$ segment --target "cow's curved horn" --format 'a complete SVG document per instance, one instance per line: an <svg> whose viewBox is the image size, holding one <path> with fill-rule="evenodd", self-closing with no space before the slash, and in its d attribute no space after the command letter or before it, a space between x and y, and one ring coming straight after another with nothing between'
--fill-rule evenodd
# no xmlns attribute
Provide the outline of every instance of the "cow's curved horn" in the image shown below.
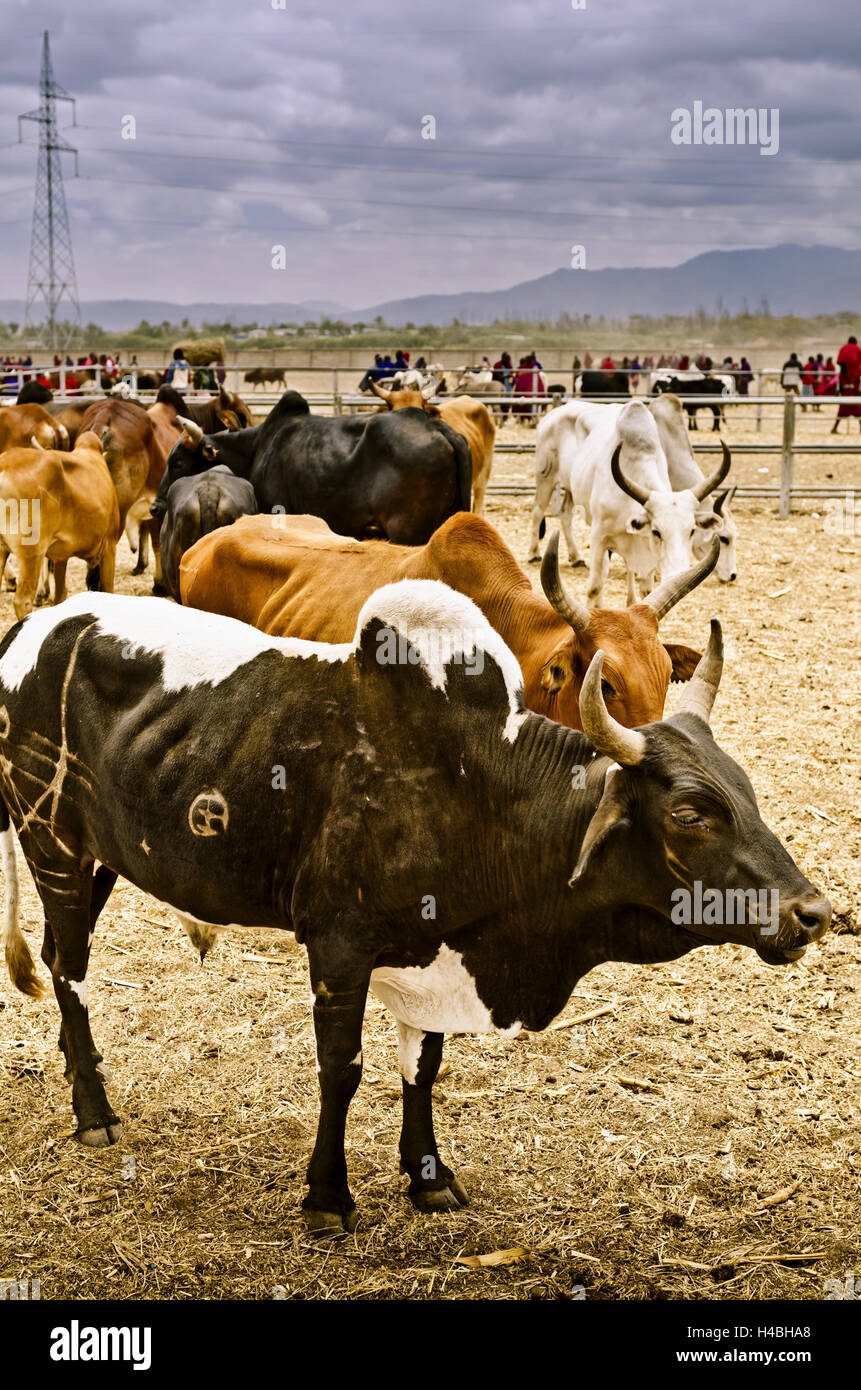
<svg viewBox="0 0 861 1390"><path fill-rule="evenodd" d="M602 675L604 652L599 650L592 659L583 682L579 699L580 714L584 732L598 752L611 757L624 766L636 766L642 761L646 748L646 738L640 731L625 728L607 712L602 692Z"/></svg>
<svg viewBox="0 0 861 1390"><path fill-rule="evenodd" d="M44 451L44 447L35 435L31 435L31 446L39 450Z"/></svg>
<svg viewBox="0 0 861 1390"><path fill-rule="evenodd" d="M369 384L372 391L375 395L387 404L391 404L391 393L379 387L376 381L371 380Z"/></svg>
<svg viewBox="0 0 861 1390"><path fill-rule="evenodd" d="M541 566L540 577L545 596L556 612L567 621L575 633L583 632L588 626L591 618L590 610L569 595L562 582L559 572L558 550L559 542L559 530L555 529L547 544Z"/></svg>
<svg viewBox="0 0 861 1390"><path fill-rule="evenodd" d="M195 447L199 447L202 443L204 439L204 431L197 423L184 416L176 415L176 423L180 426L191 442Z"/></svg>
<svg viewBox="0 0 861 1390"><path fill-rule="evenodd" d="M720 681L723 663L723 650L721 624L714 617L711 621L711 630L708 645L690 681L685 688L683 695L676 709L676 713L691 713L697 715L708 724L711 711Z"/></svg>
<svg viewBox="0 0 861 1390"><path fill-rule="evenodd" d="M626 478L621 469L620 460L622 446L620 442L614 451L611 461L611 472L614 480L624 492L639 503L645 506L648 501L649 493Z"/></svg>
<svg viewBox="0 0 861 1390"><path fill-rule="evenodd" d="M725 442L721 440L722 454L722 461L716 472L692 489L697 500L703 500L706 496L717 488L726 476L731 466L731 453Z"/></svg>
<svg viewBox="0 0 861 1390"><path fill-rule="evenodd" d="M737 485L733 485L724 491L714 500L714 512L719 515L724 515L724 508L730 505L734 497L737 490Z"/></svg>
<svg viewBox="0 0 861 1390"><path fill-rule="evenodd" d="M720 552L720 539L715 537L706 556L700 561L682 573L672 576L660 584L640 602L651 607L659 620L684 597L702 582L716 566Z"/></svg>
<svg viewBox="0 0 861 1390"><path fill-rule="evenodd" d="M437 382L433 380L425 385L421 390L422 398L427 401L431 399L436 392Z"/></svg>

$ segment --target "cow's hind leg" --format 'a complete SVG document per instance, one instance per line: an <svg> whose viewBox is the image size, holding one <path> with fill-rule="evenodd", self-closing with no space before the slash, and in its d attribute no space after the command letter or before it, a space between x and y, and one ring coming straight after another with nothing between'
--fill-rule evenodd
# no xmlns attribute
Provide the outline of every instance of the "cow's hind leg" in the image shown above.
<svg viewBox="0 0 861 1390"><path fill-rule="evenodd" d="M105 865L99 865L93 879L90 902L90 928L88 939L87 964L89 960L89 950L97 920L119 876ZM50 924L46 918L44 925L44 934L41 958L53 976L53 965L56 952L56 945ZM62 1022L57 1045L65 1057L65 1080L71 1084L73 1080L73 1072ZM91 1039L93 1059L97 1069L104 1080L110 1080L109 1075L102 1056Z"/></svg>
<svg viewBox="0 0 861 1390"><path fill-rule="evenodd" d="M342 934L335 940L308 942L309 965L314 1002L314 1020L321 1105L316 1141L307 1174L309 1191L302 1204L309 1231L322 1236L354 1231L358 1218L349 1186L344 1146L347 1112L362 1075L362 1027L368 987L373 961L351 952Z"/></svg>
<svg viewBox="0 0 861 1390"><path fill-rule="evenodd" d="M403 1120L400 1141L401 1169L410 1176L408 1193L416 1208L428 1212L443 1212L456 1210L468 1204L467 1193L457 1177L441 1160L435 1139L432 1108L432 1089L442 1058L444 1035L414 1028L398 1021L399 1056L403 1093Z"/></svg>
<svg viewBox="0 0 861 1390"><path fill-rule="evenodd" d="M115 1143L121 1137L122 1127L106 1096L100 1058L91 1035L85 982L94 922L117 877L109 870L96 880L90 872L62 872L36 861L32 866L45 911L46 927L43 957L49 967L62 1019L60 1045L67 1059L67 1073L71 1072L73 1106L78 1122L76 1137L88 1147L102 1147Z"/></svg>

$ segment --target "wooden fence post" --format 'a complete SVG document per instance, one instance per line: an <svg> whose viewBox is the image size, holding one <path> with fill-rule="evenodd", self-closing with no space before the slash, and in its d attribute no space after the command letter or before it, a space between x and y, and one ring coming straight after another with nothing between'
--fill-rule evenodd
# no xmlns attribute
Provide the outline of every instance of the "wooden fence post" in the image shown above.
<svg viewBox="0 0 861 1390"><path fill-rule="evenodd" d="M779 517L786 520L791 510L791 493L793 480L794 462L793 446L794 442L796 413L796 397L794 391L786 390L784 400L783 433Z"/></svg>

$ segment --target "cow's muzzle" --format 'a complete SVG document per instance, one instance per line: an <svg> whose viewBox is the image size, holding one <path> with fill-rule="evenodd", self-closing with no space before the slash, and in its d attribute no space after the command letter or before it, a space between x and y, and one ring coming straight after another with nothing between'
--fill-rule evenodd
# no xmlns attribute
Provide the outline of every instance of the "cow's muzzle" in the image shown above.
<svg viewBox="0 0 861 1390"><path fill-rule="evenodd" d="M828 931L831 922L832 908L829 899L813 892L781 905L781 921L777 936L771 941L761 938L755 942L755 949L762 960L774 966L790 963L801 958L809 945L818 940Z"/></svg>

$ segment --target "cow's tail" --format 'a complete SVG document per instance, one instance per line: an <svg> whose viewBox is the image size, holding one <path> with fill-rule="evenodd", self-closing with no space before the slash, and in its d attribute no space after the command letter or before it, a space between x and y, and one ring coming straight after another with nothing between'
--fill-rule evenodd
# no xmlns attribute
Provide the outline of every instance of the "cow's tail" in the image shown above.
<svg viewBox="0 0 861 1390"><path fill-rule="evenodd" d="M15 835L5 803L0 798L0 855L5 883L5 901L3 914L2 939L6 962L12 982L22 993L34 998L40 998L44 988L36 974L34 961L18 921L19 890L15 846Z"/></svg>

